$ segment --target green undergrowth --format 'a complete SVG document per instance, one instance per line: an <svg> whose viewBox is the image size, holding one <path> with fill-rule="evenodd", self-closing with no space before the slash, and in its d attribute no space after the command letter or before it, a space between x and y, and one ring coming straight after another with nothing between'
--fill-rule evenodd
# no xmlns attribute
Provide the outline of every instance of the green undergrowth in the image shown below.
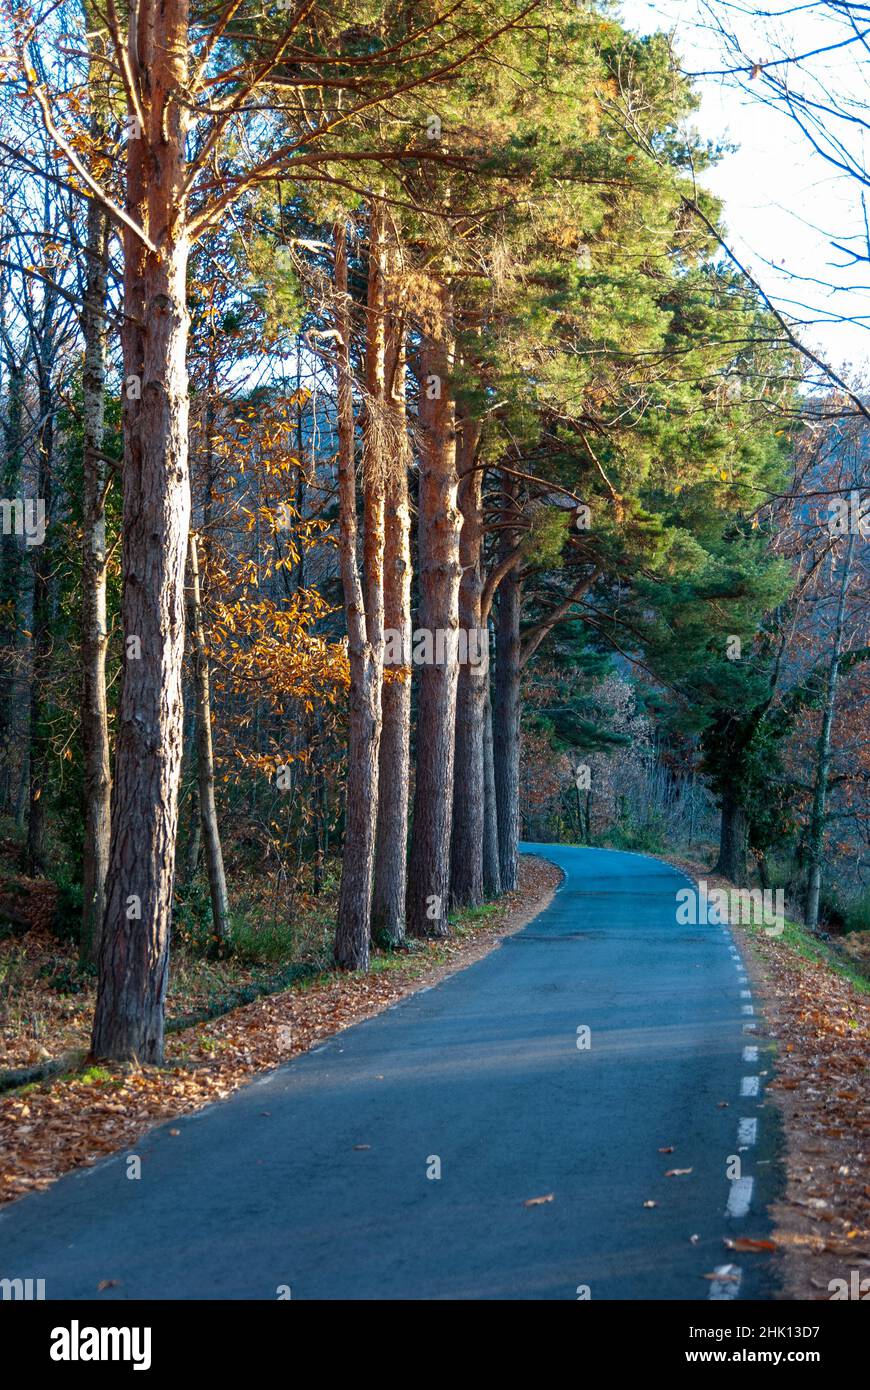
<svg viewBox="0 0 870 1390"><path fill-rule="evenodd" d="M861 965L844 957L834 942L827 942L815 936L802 924L786 919L782 934L776 939L792 954L803 960L822 964L845 979L861 993L870 994L870 979ZM759 940L770 933L761 924L750 924L742 926L751 939Z"/></svg>

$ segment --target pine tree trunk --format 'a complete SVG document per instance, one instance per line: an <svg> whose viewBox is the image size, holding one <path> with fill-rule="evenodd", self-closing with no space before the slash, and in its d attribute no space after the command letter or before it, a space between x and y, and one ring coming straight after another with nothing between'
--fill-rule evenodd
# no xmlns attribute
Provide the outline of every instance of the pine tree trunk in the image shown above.
<svg viewBox="0 0 870 1390"><path fill-rule="evenodd" d="M368 969L370 955L371 892L375 843L380 715L379 671L374 651L368 639L363 589L357 559L357 539L354 416L350 350L351 329L348 281L346 228L341 223L334 228L338 390L339 492L340 561L348 641L350 680L348 727L348 764L344 842L334 954L338 966L347 969Z"/></svg>
<svg viewBox="0 0 870 1390"><path fill-rule="evenodd" d="M480 425L466 418L461 421L458 452L458 503L463 522L460 537L460 562L462 569L459 594L459 629L467 634L467 659L459 667L457 696L451 851L451 899L456 906L477 906L483 901L484 889L485 790L484 779L484 729L488 683L488 635L481 641L481 604L482 594L481 551L483 536L482 495L482 470L475 470L480 432Z"/></svg>
<svg viewBox="0 0 870 1390"><path fill-rule="evenodd" d="M484 791L484 829L483 862L484 892L488 898L498 897L502 892L499 853L497 810L495 783L492 712L489 689L489 672L485 692L483 742Z"/></svg>
<svg viewBox="0 0 870 1390"><path fill-rule="evenodd" d="M382 726L379 759L378 817L372 913L372 927L376 938L394 946L404 938L407 862L411 697L411 670L409 660L412 627L411 594L410 509L408 483L409 450L406 421L404 328L393 295L393 279L398 268L398 247L388 244L388 262L385 376L389 429L387 447L391 462L386 482L384 576L384 630L398 635L402 656L401 666L391 666L381 690Z"/></svg>
<svg viewBox="0 0 870 1390"><path fill-rule="evenodd" d="M431 635L433 661L421 665L416 738L416 778L408 882L408 931L418 937L447 935L450 867L450 848L458 661L459 537L461 517L457 507L455 412L450 381L454 350L452 302L449 288L441 282L434 287L438 302L437 325L422 338L420 349L420 460L418 549L419 555L419 626Z"/></svg>
<svg viewBox="0 0 870 1390"><path fill-rule="evenodd" d="M212 909L213 934L217 941L224 942L229 939L229 904L215 800L215 777L211 722L210 676L207 645L203 623L200 584L198 540L195 533L191 533L188 546L190 577L188 596L190 625L194 649L194 670L198 797Z"/></svg>
<svg viewBox="0 0 870 1390"><path fill-rule="evenodd" d="M855 533L850 536L845 556L836 616L833 647L827 673L826 688L821 727L817 747L815 780L807 843L809 871L805 914L807 928L815 930L818 924L828 785L832 755L831 738L839 680L847 600L855 545Z"/></svg>
<svg viewBox="0 0 870 1390"><path fill-rule="evenodd" d="M383 204L375 199L370 206L367 288L365 367L366 396L363 429L363 578L367 636L377 666L382 666L384 633L384 542L385 482L387 467L388 433L385 387L386 350L385 293L386 247Z"/></svg>
<svg viewBox="0 0 870 1390"><path fill-rule="evenodd" d="M520 631L521 585L515 567L502 578L498 592L498 619L496 639L496 665L493 708L493 736L495 755L495 782L501 887L503 892L515 891L518 883L520 720L521 714L521 654ZM503 535L503 547L513 549L513 534L507 530Z"/></svg>
<svg viewBox="0 0 870 1390"><path fill-rule="evenodd" d="M111 775L105 670L108 638L107 621L107 568L105 504L109 473L103 457L107 347L106 317L108 257L108 218L94 198L87 208L87 275L83 322L84 349L83 394L84 447L83 455L82 644L82 731L84 770L83 908L80 959L97 963L105 909L105 890L110 838Z"/></svg>
<svg viewBox="0 0 870 1390"><path fill-rule="evenodd" d="M370 203L366 317L365 378L366 397L363 426L362 474L363 478L363 577L366 635L373 667L375 718L373 729L375 777L368 810L371 818L370 836L376 848L380 789L379 781L383 710L382 705L385 611L385 491L390 462L389 416L386 397L386 297L387 247L384 204L376 198ZM371 915L377 855L373 851L370 881L372 886ZM370 914L370 932L373 928L373 919Z"/></svg>
<svg viewBox="0 0 870 1390"><path fill-rule="evenodd" d="M124 404L123 617L125 656L117 742L109 866L92 1047L95 1058L162 1062L179 784L183 747L182 673L184 649L185 569L189 523L187 334L186 279L189 246L183 188L185 173L185 118L176 97L187 85L188 12L185 0L166 0L140 38L139 59L148 76L147 129L127 142L127 211L148 231L160 254L148 250L132 230L124 233L124 368L127 385Z"/></svg>

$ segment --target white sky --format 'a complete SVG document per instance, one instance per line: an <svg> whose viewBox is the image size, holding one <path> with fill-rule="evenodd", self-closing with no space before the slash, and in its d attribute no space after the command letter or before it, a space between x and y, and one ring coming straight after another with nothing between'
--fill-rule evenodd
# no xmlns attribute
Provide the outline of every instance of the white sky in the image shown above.
<svg viewBox="0 0 870 1390"><path fill-rule="evenodd" d="M785 115L746 95L727 78L707 77L695 81L703 103L693 122L704 138L726 139L740 148L703 177L705 184L723 200L726 226L733 249L779 306L802 320L817 320L832 311L856 319L867 315L865 323L832 324L815 322L800 329L801 338L837 369L849 363L853 372L870 364L870 265L843 270L844 256L831 246L830 237L859 236L863 225L859 184L841 175L813 151L799 128ZM733 66L701 0L623 0L621 8L626 24L637 32L674 31L676 48L688 73ZM738 31L746 51L760 60L776 58L778 38L786 51L803 52L844 37L844 29L832 26L819 10L799 12L772 22L745 16L735 7L722 6L719 12ZM814 60L815 71L829 84L855 95L867 91L870 54L858 45ZM794 276L812 277L844 287L834 296L823 286L795 280ZM856 132L851 147L860 151ZM809 309L788 303L796 299Z"/></svg>

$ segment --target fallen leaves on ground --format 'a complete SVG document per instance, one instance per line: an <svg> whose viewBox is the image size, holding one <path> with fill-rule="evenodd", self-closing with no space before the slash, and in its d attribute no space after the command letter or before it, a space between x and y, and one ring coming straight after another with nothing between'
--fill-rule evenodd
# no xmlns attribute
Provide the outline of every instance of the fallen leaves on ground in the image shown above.
<svg viewBox="0 0 870 1390"><path fill-rule="evenodd" d="M222 1017L168 1037L165 1067L100 1066L0 1096L0 1202L46 1187L69 1169L91 1165L106 1155L130 1146L150 1127L223 1099L255 1078L349 1026L378 1013L419 988L430 985L486 954L505 934L517 930L546 905L563 876L551 863L529 856L520 857L520 890L503 898L496 913L447 940L429 943L423 950L365 974L329 974L304 981L285 992L257 1000Z"/></svg>
<svg viewBox="0 0 870 1390"><path fill-rule="evenodd" d="M743 1253L759 1253L776 1251L778 1247L774 1241L755 1239L746 1237L734 1238L736 1239L725 1238L723 1242L727 1249Z"/></svg>
<svg viewBox="0 0 870 1390"><path fill-rule="evenodd" d="M870 1094L867 1083L870 1042L870 997L825 960L806 959L783 937L772 937L758 927L732 926L756 991L763 1001L764 1026L774 1045L768 1054L774 1072L764 1091L781 1114L786 1138L787 1188L782 1199L773 1204L774 1240L783 1262L783 1296L789 1299L829 1299L829 1281L870 1265ZM696 880L703 876L710 887L732 888L728 881L695 864L677 863ZM857 959L866 949L846 938L841 949ZM764 1048L764 1033L759 1029L758 1044Z"/></svg>

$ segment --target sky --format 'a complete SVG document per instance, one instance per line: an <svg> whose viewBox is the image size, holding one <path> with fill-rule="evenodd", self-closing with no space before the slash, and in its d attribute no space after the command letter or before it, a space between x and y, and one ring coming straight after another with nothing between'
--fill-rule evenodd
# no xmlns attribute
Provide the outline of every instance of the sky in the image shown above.
<svg viewBox="0 0 870 1390"><path fill-rule="evenodd" d="M870 369L870 265L843 270L844 256L831 246L831 237L860 236L863 223L859 185L831 168L813 149L793 120L740 90L730 78L702 77L694 81L703 103L691 121L703 137L732 142L739 148L702 177L705 184L723 200L728 241L778 307L805 321L798 336L837 370L847 367L851 374ZM643 33L660 29L674 34L674 44L686 73L699 73L733 66L711 17L717 12L739 32L745 51L761 60L775 58L778 51L805 52L843 37L843 29L825 18L823 6L802 9L772 21L746 14L738 4L720 3L713 11L698 0L623 0L620 8L628 27ZM857 45L817 59L810 65L824 81L855 97L870 95L868 53ZM818 322L832 313L850 317L851 323ZM853 134L853 147L861 158L860 133ZM833 295L826 287L832 279L842 288ZM824 286L811 283L811 277L827 282Z"/></svg>

